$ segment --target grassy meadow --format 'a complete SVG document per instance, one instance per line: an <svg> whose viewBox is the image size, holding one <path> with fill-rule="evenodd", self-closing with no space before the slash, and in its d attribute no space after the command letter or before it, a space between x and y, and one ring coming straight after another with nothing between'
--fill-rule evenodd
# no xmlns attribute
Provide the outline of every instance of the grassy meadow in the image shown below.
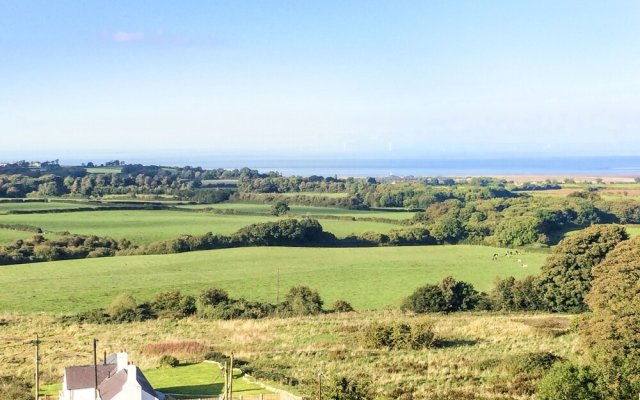
<svg viewBox="0 0 640 400"><path fill-rule="evenodd" d="M221 394L224 388L224 375L218 364L206 362L196 362L192 363L185 363L172 368L167 366L155 368L150 367L142 370L146 377L154 388L166 394L179 394L189 396L208 396ZM242 371L234 368L234 377L233 381L234 393L245 395L253 395L263 393L271 393L257 384L248 382L242 378ZM57 395L62 388L62 381L54 382L41 387L41 394L53 396ZM195 357L199 355L181 353L180 355Z"/></svg>
<svg viewBox="0 0 640 400"><path fill-rule="evenodd" d="M174 239L182 235L202 235L208 232L219 234L230 234L252 223L262 223L279 219L269 215L238 215L172 210L107 210L105 211L89 211L64 213L0 215L0 224L25 224L37 226L46 231L57 232L67 232L86 235L109 236L117 239L126 238L137 245L159 240ZM384 233L401 226L392 223L343 219L321 219L321 223L325 230L331 232L340 238L355 233L370 231Z"/></svg>
<svg viewBox="0 0 640 400"><path fill-rule="evenodd" d="M0 228L0 245L8 245L18 240L23 240L31 238L35 234L32 232L21 231L9 229L4 229Z"/></svg>
<svg viewBox="0 0 640 400"><path fill-rule="evenodd" d="M257 370L274 371L299 379L300 386L285 389L302 394L312 395L317 374L321 370L328 381L336 376L348 376L375 382L376 399L396 400L401 393L413 392L414 398L429 399L440 393L456 393L460 399L535 399L534 389L540 374L526 370L521 361L529 353L547 352L569 359L576 359L579 347L576 335L568 329L572 317L555 314L517 314L462 313L446 315L413 316L394 311L378 311L327 315L316 317L238 321L214 321L191 318L180 320L156 320L119 326L60 324L50 315L0 314L2 337L7 344L0 355L0 375L12 374L30 378L33 372L33 347L27 339L41 334L42 380L51 389L60 383L64 365L87 364L91 363L92 339L98 338L99 353L127 349L133 362L141 367L152 383L160 388L179 387L181 391L201 390L205 380L215 385L220 380L214 372L208 375L198 367L158 368L160 353L148 351L150 347L171 348L165 352L183 360L197 358L203 354L191 352L195 340L204 348L226 353L234 352L238 358L249 361ZM397 321L432 320L438 340L434 348L423 350L375 350L364 346L359 332L370 323Z"/></svg>
<svg viewBox="0 0 640 400"><path fill-rule="evenodd" d="M328 306L338 299L348 300L356 309L379 309L397 305L416 288L427 283L434 283L448 275L473 284L480 290L490 290L496 277L514 276L519 277L537 273L546 256L541 253L530 253L519 256L528 267L522 268L514 257L500 256L497 261L491 261L494 253L505 253L502 249L480 246L448 246L380 247L372 248L315 248L259 247L216 250L164 255L113 257L6 266L0 268L0 311L69 313L107 306L120 293L128 291L140 301L151 300L156 293L178 288L185 293L194 294L205 288L217 286L228 290L231 296L264 301L275 302L277 294L277 275L279 270L281 297L293 285L306 285L318 290Z"/></svg>
<svg viewBox="0 0 640 400"><path fill-rule="evenodd" d="M324 216L332 216L360 218L381 218L401 221L411 219L416 212L407 212L402 210L386 211L382 211L374 210L370 211L364 210L351 210L342 208L328 207L310 206L290 205L290 210L288 214L292 216L314 216L322 218ZM182 205L178 208L195 209L234 210L241 213L264 214L269 214L271 209L271 204L260 203L232 202L223 202L225 203L211 204Z"/></svg>
<svg viewBox="0 0 640 400"><path fill-rule="evenodd" d="M12 211L31 212L54 210L64 210L81 208L94 207L92 204L84 202L76 202L78 203L70 202L0 202L0 214L6 214Z"/></svg>

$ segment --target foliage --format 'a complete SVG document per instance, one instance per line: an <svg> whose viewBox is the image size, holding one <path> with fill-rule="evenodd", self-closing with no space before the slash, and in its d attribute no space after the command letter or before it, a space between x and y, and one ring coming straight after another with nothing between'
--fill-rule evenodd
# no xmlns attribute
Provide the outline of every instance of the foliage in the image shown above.
<svg viewBox="0 0 640 400"><path fill-rule="evenodd" d="M403 309L418 313L433 312L447 312L466 311L474 309L480 300L480 295L471 284L465 282L457 281L452 277L445 277L438 285L429 284L415 290L403 303Z"/></svg>
<svg viewBox="0 0 640 400"><path fill-rule="evenodd" d="M29 240L18 240L12 245L4 246L0 246L0 265L16 264L36 262L56 261L69 259L92 258L106 256L113 256L119 250L129 248L130 244L128 241L124 240L117 241L111 238L101 238L96 236L64 235L57 239L48 239L41 235L35 235Z"/></svg>
<svg viewBox="0 0 640 400"><path fill-rule="evenodd" d="M198 309L198 317L206 319L220 319L224 320L241 319L258 319L270 317L276 315L277 307L272 304L254 301L249 301L240 297L240 299L230 299L226 302L219 303L214 306L204 306Z"/></svg>
<svg viewBox="0 0 640 400"><path fill-rule="evenodd" d="M164 355L160 358L159 362L159 366L162 367L172 367L170 368L177 367L179 364L179 360L175 357L171 355Z"/></svg>
<svg viewBox="0 0 640 400"><path fill-rule="evenodd" d="M523 373L546 372L557 362L563 359L552 353L546 352L533 352L531 353L527 353L511 357L507 361L509 369L515 373Z"/></svg>
<svg viewBox="0 0 640 400"><path fill-rule="evenodd" d="M284 215L288 212L290 211L290 207L286 201L280 200L273 204L270 210L270 214L275 216L279 216Z"/></svg>
<svg viewBox="0 0 640 400"><path fill-rule="evenodd" d="M547 306L541 296L540 289L537 278L533 276L529 276L518 280L512 277L497 280L489 295L492 310L519 311L531 311L546 310Z"/></svg>
<svg viewBox="0 0 640 400"><path fill-rule="evenodd" d="M0 376L0 398L4 399L21 400L29 400L33 399L33 390L31 384L17 376Z"/></svg>
<svg viewBox="0 0 640 400"><path fill-rule="evenodd" d="M593 367L598 379L600 391L606 399L626 399L637 395L640 390L640 303L638 299L640 295L640 237L619 244L607 256L604 260L593 269L593 284L586 300L593 313L584 320L580 327L580 332L593 357Z"/></svg>
<svg viewBox="0 0 640 400"><path fill-rule="evenodd" d="M172 291L158 293L151 304L153 311L162 317L177 318L182 318L194 314L196 311L195 297L187 295L182 295L179 290L174 290Z"/></svg>
<svg viewBox="0 0 640 400"><path fill-rule="evenodd" d="M384 348L391 349L399 349L414 350L432 347L435 341L434 324L428 321L410 323L396 322L384 324L374 324L367 327L364 331L362 337L362 341L364 345L370 348L380 349Z"/></svg>
<svg viewBox="0 0 640 400"><path fill-rule="evenodd" d="M119 319L128 314L135 314L137 307L137 303L134 297L127 293L122 293L115 298L106 310L107 313L113 318Z"/></svg>
<svg viewBox="0 0 640 400"><path fill-rule="evenodd" d="M338 313L346 312L350 312L354 311L354 309L351 304L344 300L339 299L334 302L332 309L335 312L340 312Z"/></svg>
<svg viewBox="0 0 640 400"><path fill-rule="evenodd" d="M538 398L541 400L605 400L598 393L596 389L595 377L589 367L576 366L569 362L560 362L554 364L549 371L538 384Z"/></svg>
<svg viewBox="0 0 640 400"><path fill-rule="evenodd" d="M229 301L229 296L226 290L215 287L205 289L200 293L199 298L199 302L201 306L215 306L219 304L226 303Z"/></svg>
<svg viewBox="0 0 640 400"><path fill-rule="evenodd" d="M534 243L538 240L539 222L537 218L530 216L524 216L522 217L505 219L497 226L495 234L500 243L504 246L525 246L523 245Z"/></svg>
<svg viewBox="0 0 640 400"><path fill-rule="evenodd" d="M323 307L323 302L318 292L305 286L297 286L291 288L285 297L283 308L285 313L292 316L296 316L315 315L323 312L322 305Z"/></svg>
<svg viewBox="0 0 640 400"><path fill-rule="evenodd" d="M350 377L336 377L329 383L327 392L327 398L331 400L367 400L371 398L372 394L370 387L371 386L368 382L362 379L358 380Z"/></svg>
<svg viewBox="0 0 640 400"><path fill-rule="evenodd" d="M403 301L402 309L412 311L417 313L438 312L446 311L447 305L444 296L440 287L435 284L428 284L415 290L408 298Z"/></svg>
<svg viewBox="0 0 640 400"><path fill-rule="evenodd" d="M594 266L604 259L607 253L622 241L629 238L623 226L616 225L596 225L583 230L562 240L554 249L543 265L540 277L540 283L542 296L550 309L554 311L564 312L571 311L585 311L588 307L584 302L584 298L591 288L592 275L591 271Z"/></svg>

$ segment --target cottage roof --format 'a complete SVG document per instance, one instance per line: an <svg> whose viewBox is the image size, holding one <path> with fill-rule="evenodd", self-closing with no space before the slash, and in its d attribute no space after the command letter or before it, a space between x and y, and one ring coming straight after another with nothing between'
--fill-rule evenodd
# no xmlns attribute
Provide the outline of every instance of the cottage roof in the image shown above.
<svg viewBox="0 0 640 400"><path fill-rule="evenodd" d="M74 366L65 368L66 384L68 390L74 390L94 387L95 383L95 372L93 364L88 366ZM98 365L97 368L98 384L99 384L109 377L114 375L116 371L116 365L112 364L108 364L104 365Z"/></svg>
<svg viewBox="0 0 640 400"><path fill-rule="evenodd" d="M102 400L112 400L117 394L121 392L123 387L128 379L134 379L141 388L141 390L155 397L157 396L156 392L150 384L140 369L134 366L119 371L114 375L99 385L99 392ZM135 376L128 376L133 371L135 371Z"/></svg>

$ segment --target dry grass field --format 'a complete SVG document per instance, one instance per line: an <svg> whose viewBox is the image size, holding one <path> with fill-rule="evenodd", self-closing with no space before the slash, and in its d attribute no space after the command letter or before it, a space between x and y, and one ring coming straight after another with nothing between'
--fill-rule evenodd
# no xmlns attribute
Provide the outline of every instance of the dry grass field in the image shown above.
<svg viewBox="0 0 640 400"><path fill-rule="evenodd" d="M0 359L0 375L16 374L30 379L33 372L33 346L29 341L39 333L42 338L42 370L44 383L59 383L65 365L91 363L92 338L99 339L99 353L127 349L132 360L148 373L157 368L161 348L183 360L201 357L205 348L228 354L233 351L238 358L249 361L254 368L267 372L272 371L298 380L300 384L294 387L280 386L301 394L313 394L317 372L322 371L328 379L335 376L347 376L363 381L374 382L375 399L396 399L402 394L412 393L414 399L430 399L446 393L456 399L534 399L534 389L540 374L521 364L528 354L546 352L570 359L579 358L577 338L569 329L571 316L543 314L503 314L465 313L442 315L411 316L394 311L333 314L315 317L237 321L211 321L192 318L181 320L159 320L123 325L62 324L51 315L0 314L0 338L4 346ZM363 345L360 332L372 322L429 320L434 322L438 341L434 348L425 350L375 350Z"/></svg>

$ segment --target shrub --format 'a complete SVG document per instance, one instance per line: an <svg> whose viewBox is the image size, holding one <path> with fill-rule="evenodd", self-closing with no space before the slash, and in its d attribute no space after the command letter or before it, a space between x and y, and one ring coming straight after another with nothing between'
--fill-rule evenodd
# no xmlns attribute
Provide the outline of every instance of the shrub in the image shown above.
<svg viewBox="0 0 640 400"><path fill-rule="evenodd" d="M0 398L4 399L21 400L28 400L33 399L32 390L32 386L30 383L19 377L13 376L0 376Z"/></svg>
<svg viewBox="0 0 640 400"><path fill-rule="evenodd" d="M346 377L337 377L332 380L328 387L327 398L333 400L366 400L371 399L373 394L368 380L362 379L357 379Z"/></svg>
<svg viewBox="0 0 640 400"><path fill-rule="evenodd" d="M191 296L184 296L178 291L170 291L157 294L152 304L152 308L159 316L177 318L182 318L194 314L196 310L195 299Z"/></svg>
<svg viewBox="0 0 640 400"><path fill-rule="evenodd" d="M363 334L362 340L365 346L379 349L383 348L394 349L414 349L414 350L431 347L435 341L435 336L432 322L419 322L411 324L396 322L388 324L373 324L366 328Z"/></svg>
<svg viewBox="0 0 640 400"><path fill-rule="evenodd" d="M451 277L446 277L437 285L429 284L419 288L404 301L402 308L408 310L418 313L435 312L446 312L465 311L475 309L481 299L480 294L474 289L472 285L461 281L457 281Z"/></svg>
<svg viewBox="0 0 640 400"><path fill-rule="evenodd" d="M340 313L345 312L351 312L355 309L351 306L352 305L344 300L337 300L333 305L333 311L336 312Z"/></svg>
<svg viewBox="0 0 640 400"><path fill-rule="evenodd" d="M413 294L411 295L403 302L402 309L412 311L416 313L438 312L445 311L447 307L447 305L442 291L438 285L429 284L415 290Z"/></svg>
<svg viewBox="0 0 640 400"><path fill-rule="evenodd" d="M290 207L286 201L279 201L272 205L272 206L270 210L270 214L275 216L279 216L284 215L288 212L290 211Z"/></svg>
<svg viewBox="0 0 640 400"><path fill-rule="evenodd" d="M169 367L175 367L179 365L179 361L176 357L169 355L164 355L160 358L159 362L159 366L162 367L168 366Z"/></svg>
<svg viewBox="0 0 640 400"><path fill-rule="evenodd" d="M599 396L596 390L595 379L591 371L588 367L584 367L576 366L568 362L561 362L553 365L547 374L538 384L538 398L541 400L602 400L603 398Z"/></svg>
<svg viewBox="0 0 640 400"><path fill-rule="evenodd" d="M124 314L129 313L135 313L137 306L135 298L129 294L125 293L122 293L115 298L110 305L105 311L112 317L118 317Z"/></svg>
<svg viewBox="0 0 640 400"><path fill-rule="evenodd" d="M562 240L554 249L541 268L540 281L541 294L551 311L566 312L577 312L586 311L588 308L583 299L591 288L592 268L606 257L608 252L621 242L629 238L623 226L615 225L595 225Z"/></svg>
<svg viewBox="0 0 640 400"><path fill-rule="evenodd" d="M270 317L275 314L276 307L272 304L257 302L251 302L241 298L242 299L232 300L226 303L220 303L215 306L207 306L201 307L198 311L198 317L206 319L220 319L224 320L241 319L257 319Z"/></svg>
<svg viewBox="0 0 640 400"><path fill-rule="evenodd" d="M537 278L533 276L529 276L520 280L510 277L497 280L489 295L491 303L491 308L495 310L518 311L531 311L546 310L546 304L542 298Z"/></svg>
<svg viewBox="0 0 640 400"><path fill-rule="evenodd" d="M229 301L229 297L227 292L223 289L213 287L213 288L206 289L202 291L199 297L200 304L203 306L215 306L221 303L225 303Z"/></svg>
<svg viewBox="0 0 640 400"><path fill-rule="evenodd" d="M515 373L544 373L550 369L553 365L555 363L562 360L562 358L554 354L546 352L535 352L515 356L508 358L508 368Z"/></svg>
<svg viewBox="0 0 640 400"><path fill-rule="evenodd" d="M591 290L587 297L587 302L593 312L580 326L579 331L585 343L589 348L594 361L593 368L598 378L602 395L608 399L625 399L637 396L640 388L640 304L638 300L640 291L640 236L621 243L606 256L605 260L593 269L594 280Z"/></svg>
<svg viewBox="0 0 640 400"><path fill-rule="evenodd" d="M323 307L323 302L318 292L305 286L299 286L291 288L285 297L284 306L283 304L284 311L290 315L295 316L316 315L323 312L322 305Z"/></svg>

